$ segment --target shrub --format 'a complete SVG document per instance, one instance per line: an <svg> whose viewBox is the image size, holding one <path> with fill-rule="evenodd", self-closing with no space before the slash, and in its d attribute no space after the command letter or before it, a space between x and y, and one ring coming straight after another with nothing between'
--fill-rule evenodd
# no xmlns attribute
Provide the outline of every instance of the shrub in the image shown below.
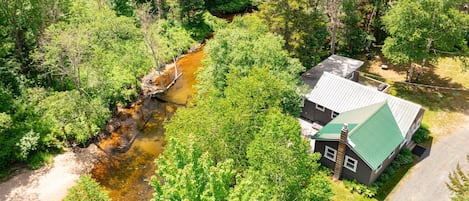
<svg viewBox="0 0 469 201"><path fill-rule="evenodd" d="M412 139L413 141L417 143L421 143L426 141L430 138L429 135L430 132L427 125L422 124L415 134L414 135Z"/></svg>
<svg viewBox="0 0 469 201"><path fill-rule="evenodd" d="M366 197L370 198L374 197L377 193L377 187L375 186L367 186L359 183L355 180L351 181L345 180L343 180L345 187L351 191L352 193L355 192Z"/></svg>
<svg viewBox="0 0 469 201"><path fill-rule="evenodd" d="M36 153L31 155L31 157L29 161L28 168L33 170L38 169L44 165L48 163L52 163L54 154L47 152L38 152Z"/></svg>
<svg viewBox="0 0 469 201"><path fill-rule="evenodd" d="M64 200L65 201L87 201L91 200L96 201L109 201L111 200L108 195L108 193L99 185L100 184L93 179L92 179L90 175L83 175L85 176L81 176L77 184L68 190L68 193Z"/></svg>
<svg viewBox="0 0 469 201"><path fill-rule="evenodd" d="M402 149L398 156L395 159L393 163L397 163L399 167L403 165L411 164L413 161L413 155L411 151L409 149L405 148L403 149Z"/></svg>

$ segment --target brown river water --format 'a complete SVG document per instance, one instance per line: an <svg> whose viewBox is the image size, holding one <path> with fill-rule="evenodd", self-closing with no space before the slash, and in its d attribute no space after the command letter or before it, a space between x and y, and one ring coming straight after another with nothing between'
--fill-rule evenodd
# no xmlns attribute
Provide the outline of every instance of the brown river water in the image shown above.
<svg viewBox="0 0 469 201"><path fill-rule="evenodd" d="M164 133L163 122L168 119L171 118L177 108L182 106L190 100L195 91L192 87L196 82L194 73L198 68L202 66L201 61L205 56L202 47L197 51L187 54L178 60L177 64L180 68L183 74L170 89L158 98L149 98L138 101L129 108L120 110L118 117L121 125L111 134L111 138L101 141L99 145L108 155L103 157L95 166L91 173L96 180L108 191L112 200L117 201L151 200L153 190L149 183L156 170L154 160L162 153L164 145ZM127 144L131 139L135 139L131 146L122 148L128 152L116 151L116 147L121 148L119 144Z"/></svg>

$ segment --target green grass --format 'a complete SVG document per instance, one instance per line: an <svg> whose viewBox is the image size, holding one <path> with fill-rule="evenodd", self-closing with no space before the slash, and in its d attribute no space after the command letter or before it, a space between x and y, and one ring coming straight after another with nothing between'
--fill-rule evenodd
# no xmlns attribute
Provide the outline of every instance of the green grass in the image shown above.
<svg viewBox="0 0 469 201"><path fill-rule="evenodd" d="M340 182L331 182L331 188L334 195L332 198L333 201L376 201L376 199L372 198L367 198L357 193L353 193L348 189L346 189L343 183L344 182L338 181Z"/></svg>

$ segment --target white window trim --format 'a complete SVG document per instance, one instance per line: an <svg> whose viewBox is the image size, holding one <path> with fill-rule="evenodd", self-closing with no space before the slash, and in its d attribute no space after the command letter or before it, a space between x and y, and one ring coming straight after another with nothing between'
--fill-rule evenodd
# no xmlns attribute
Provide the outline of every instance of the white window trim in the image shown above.
<svg viewBox="0 0 469 201"><path fill-rule="evenodd" d="M354 172L356 172L357 166L358 166L358 162L357 160L346 155L345 158L344 163L344 167ZM352 167L348 167L347 165L347 161L349 161L349 159L352 163L353 161L354 166Z"/></svg>
<svg viewBox="0 0 469 201"><path fill-rule="evenodd" d="M324 112L325 111L325 107L321 105L317 104L314 105L316 105L316 109L321 111Z"/></svg>
<svg viewBox="0 0 469 201"><path fill-rule="evenodd" d="M325 147L324 156L326 158L334 162L336 161L337 151L334 149L326 145ZM333 158L330 158L327 153L330 151L333 155Z"/></svg>
<svg viewBox="0 0 469 201"><path fill-rule="evenodd" d="M339 115L339 113L332 111L331 112L331 119L333 119Z"/></svg>
<svg viewBox="0 0 469 201"><path fill-rule="evenodd" d="M382 165L381 163L375 171L375 173L377 173L381 170L382 166Z"/></svg>

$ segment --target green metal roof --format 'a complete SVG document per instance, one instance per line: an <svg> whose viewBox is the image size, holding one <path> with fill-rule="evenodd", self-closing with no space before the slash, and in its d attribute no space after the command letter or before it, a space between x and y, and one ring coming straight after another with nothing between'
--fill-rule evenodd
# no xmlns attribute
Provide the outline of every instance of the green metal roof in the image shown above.
<svg viewBox="0 0 469 201"><path fill-rule="evenodd" d="M404 140L398 125L386 101L341 113L334 119L320 130L313 138L315 139L334 140L338 140L344 123L348 123L349 136L348 145L373 169L377 169L380 164L389 156L400 143Z"/></svg>

